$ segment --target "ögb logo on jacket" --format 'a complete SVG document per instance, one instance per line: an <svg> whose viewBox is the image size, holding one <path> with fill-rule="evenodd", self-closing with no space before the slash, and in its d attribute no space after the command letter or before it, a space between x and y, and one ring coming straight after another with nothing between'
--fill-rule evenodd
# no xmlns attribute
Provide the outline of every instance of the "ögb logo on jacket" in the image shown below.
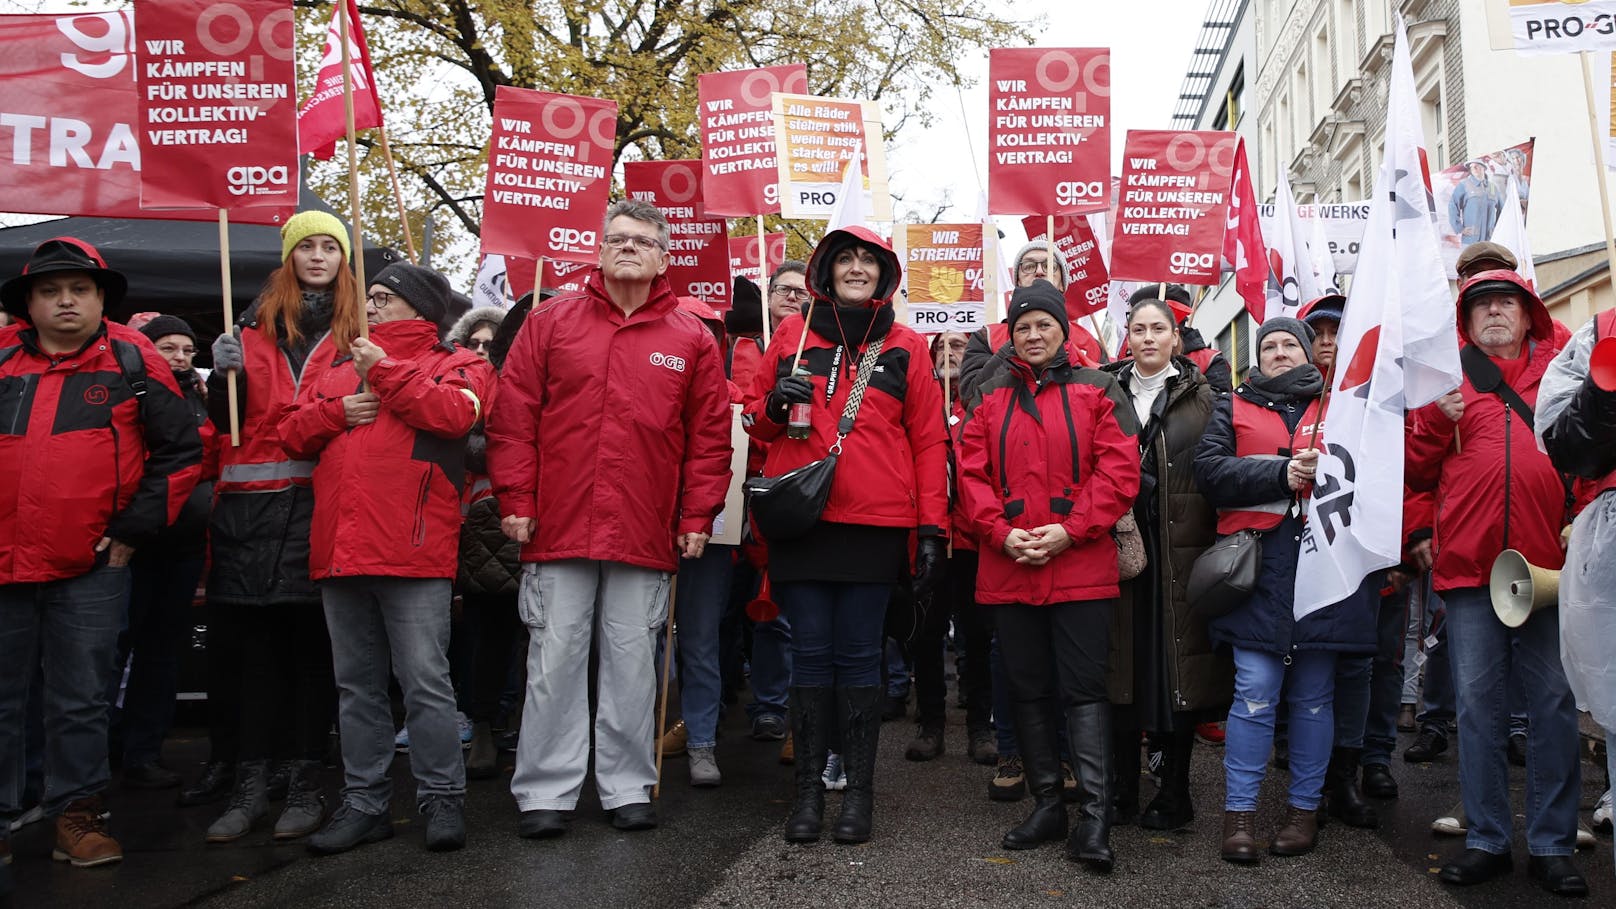
<svg viewBox="0 0 1616 909"><path fill-rule="evenodd" d="M686 360L682 357L666 355L660 352L653 352L650 356L649 360L652 366L664 367L680 373L685 372Z"/></svg>
<svg viewBox="0 0 1616 909"><path fill-rule="evenodd" d="M107 386L98 384L87 387L83 394L83 399L86 404L93 406L99 406L107 404L110 398L109 390Z"/></svg>
<svg viewBox="0 0 1616 909"><path fill-rule="evenodd" d="M598 245L597 232L593 230L583 230L560 226L550 228L549 239L554 249L561 251L587 254L595 251Z"/></svg>

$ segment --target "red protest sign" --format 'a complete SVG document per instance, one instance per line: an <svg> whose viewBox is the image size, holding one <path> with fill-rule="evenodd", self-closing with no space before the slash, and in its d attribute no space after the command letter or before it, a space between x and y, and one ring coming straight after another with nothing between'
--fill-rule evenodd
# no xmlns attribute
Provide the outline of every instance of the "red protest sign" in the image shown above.
<svg viewBox="0 0 1616 909"><path fill-rule="evenodd" d="M141 129L138 135L142 153L140 200L143 207L228 209L296 205L299 191L293 13L287 0L136 0L135 9L141 35L135 45Z"/></svg>
<svg viewBox="0 0 1616 909"><path fill-rule="evenodd" d="M500 86L496 90L484 201L481 240L485 251L518 256L593 263L598 259L599 234L609 198L618 105L613 101Z"/></svg>
<svg viewBox="0 0 1616 909"><path fill-rule="evenodd" d="M561 261L546 261L542 287L562 293L581 291L592 266L585 263ZM518 299L533 291L537 273L537 259L506 255L504 259L506 268L506 282L513 298Z"/></svg>
<svg viewBox="0 0 1616 909"><path fill-rule="evenodd" d="M0 134L0 155L0 190L8 210L27 213L130 218L214 219L213 212L151 212L140 208L140 149L134 128L140 122L139 97L134 77L135 41L131 13L124 11L66 16L42 15L0 15ZM237 220L253 223L278 223L294 211L293 204L245 210Z"/></svg>
<svg viewBox="0 0 1616 909"><path fill-rule="evenodd" d="M1127 134L1121 190L1112 243L1110 277L1116 280L1158 281L1167 280L1189 284L1216 284L1220 275L1220 261L1238 139L1233 132L1197 131L1131 131Z"/></svg>
<svg viewBox="0 0 1616 909"><path fill-rule="evenodd" d="M629 162L624 164L624 188L629 197L649 202L658 208L669 222L670 238L668 277L676 295L696 297L716 309L725 310L731 306L728 234L725 220L700 217L701 162L694 160L651 162Z"/></svg>
<svg viewBox="0 0 1616 909"><path fill-rule="evenodd" d="M1098 250L1098 241L1086 215L1057 215L1053 217L1056 248L1067 262L1067 284L1065 295L1069 316L1073 319L1106 309L1110 286L1109 272ZM1029 241L1045 240L1049 217L1027 217L1022 220Z"/></svg>
<svg viewBox="0 0 1616 909"><path fill-rule="evenodd" d="M807 94L806 66L794 64L729 72L699 74L698 79L698 107L702 134L703 208L711 216L739 217L780 213L776 147L771 95L777 92Z"/></svg>
<svg viewBox="0 0 1616 909"><path fill-rule="evenodd" d="M729 238L730 274L737 276L744 276L763 287L767 274L760 274L760 264L758 236L753 234L746 236L733 236ZM776 268L785 260L786 236L782 233L766 233L769 270Z"/></svg>
<svg viewBox="0 0 1616 909"><path fill-rule="evenodd" d="M336 141L346 136L346 122L340 17L347 15L349 52L356 131L381 126L382 118L367 44L354 0L345 0L333 12L317 77L315 92L305 102L298 115L300 149L319 160L327 160L334 156Z"/></svg>
<svg viewBox="0 0 1616 909"><path fill-rule="evenodd" d="M989 50L989 209L991 214L1042 214L1096 211L1107 207L1110 172L1110 77L1108 48L1002 48Z"/></svg>

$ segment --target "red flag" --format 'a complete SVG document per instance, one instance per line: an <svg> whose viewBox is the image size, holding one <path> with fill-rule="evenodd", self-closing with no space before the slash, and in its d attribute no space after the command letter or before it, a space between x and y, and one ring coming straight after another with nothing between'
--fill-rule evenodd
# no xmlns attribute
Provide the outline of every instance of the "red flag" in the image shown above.
<svg viewBox="0 0 1616 909"><path fill-rule="evenodd" d="M1266 294L1269 272L1266 252L1258 218L1258 209L1249 171L1243 138L1236 149L1226 233L1224 237L1223 257L1233 266L1236 288L1253 320L1259 324L1263 321L1267 307Z"/></svg>
<svg viewBox="0 0 1616 909"><path fill-rule="evenodd" d="M299 143L301 150L320 160L330 159L334 154L336 141L346 136L346 124L339 15L346 11L348 17L349 51L353 73L353 92L356 130L378 127L383 123L366 41L361 26L355 0L345 0L342 6L334 10L317 78L315 92L300 109L298 117Z"/></svg>

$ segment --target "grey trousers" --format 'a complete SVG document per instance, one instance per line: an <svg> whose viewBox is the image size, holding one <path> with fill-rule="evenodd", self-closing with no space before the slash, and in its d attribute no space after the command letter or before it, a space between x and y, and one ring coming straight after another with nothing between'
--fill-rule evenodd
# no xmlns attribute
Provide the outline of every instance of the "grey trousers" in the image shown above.
<svg viewBox="0 0 1616 909"><path fill-rule="evenodd" d="M596 786L604 809L610 810L629 804L648 802L655 779L654 714L658 677L655 655L657 632L667 619L668 573L610 561L568 560L524 564L518 610L530 633L527 692L512 788L519 810L574 810L587 773L591 743L588 678L591 643L598 637L598 693L593 735Z"/></svg>

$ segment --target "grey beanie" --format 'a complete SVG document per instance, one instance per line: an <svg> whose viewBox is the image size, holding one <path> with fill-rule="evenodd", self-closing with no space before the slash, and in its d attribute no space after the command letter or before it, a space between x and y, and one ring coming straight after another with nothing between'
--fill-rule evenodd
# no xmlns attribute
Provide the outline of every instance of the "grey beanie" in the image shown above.
<svg viewBox="0 0 1616 909"><path fill-rule="evenodd" d="M1258 329L1256 335L1256 345L1259 353L1264 339L1270 334L1277 332L1283 332L1291 334L1296 338L1302 347L1307 361L1311 362L1313 358L1312 345L1314 334L1312 330L1306 323L1292 317L1274 317L1264 321Z"/></svg>
<svg viewBox="0 0 1616 909"><path fill-rule="evenodd" d="M1018 275L1022 260L1031 250L1047 250L1055 266L1059 271L1062 283L1065 284L1069 278L1068 264L1063 254L1047 240L1034 240L1024 245L1018 252L1013 261L1011 270L1013 275Z"/></svg>
<svg viewBox="0 0 1616 909"><path fill-rule="evenodd" d="M402 298L421 316L442 328L450 312L450 285L445 277L431 268L403 263L393 263L382 269L371 282L388 288Z"/></svg>

